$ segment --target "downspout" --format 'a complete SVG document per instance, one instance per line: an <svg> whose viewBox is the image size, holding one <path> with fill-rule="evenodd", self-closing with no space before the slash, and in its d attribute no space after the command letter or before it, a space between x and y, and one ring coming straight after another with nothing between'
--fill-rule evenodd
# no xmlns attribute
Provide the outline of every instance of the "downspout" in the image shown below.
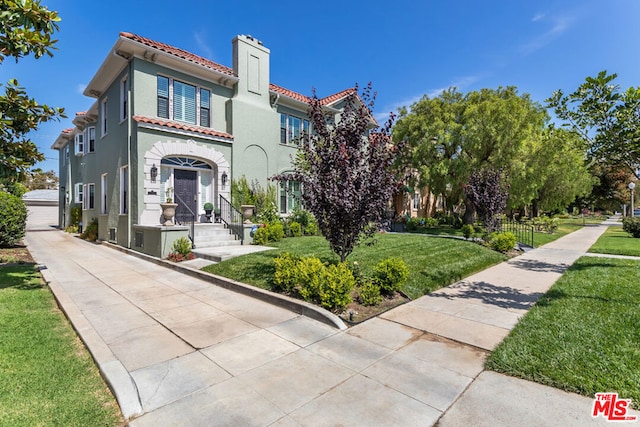
<svg viewBox="0 0 640 427"><path fill-rule="evenodd" d="M131 162L131 153L132 145L131 141L132 137L131 124L132 113L131 92L132 81L131 68L131 57L128 61L127 78L128 85L127 90L127 122L128 160L128 189L129 189L127 197L128 197L127 224L127 236L128 248L132 248L131 237L132 224L131 220L132 202L131 204L133 190L132 183L133 168Z"/></svg>

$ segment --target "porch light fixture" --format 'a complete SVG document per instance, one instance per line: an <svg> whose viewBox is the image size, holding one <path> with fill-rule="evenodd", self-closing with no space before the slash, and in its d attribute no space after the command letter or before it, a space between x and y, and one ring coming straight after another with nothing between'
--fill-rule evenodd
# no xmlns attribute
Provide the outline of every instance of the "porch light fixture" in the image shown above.
<svg viewBox="0 0 640 427"><path fill-rule="evenodd" d="M222 187L225 187L227 182L228 176L226 172L227 171L223 171L222 175L221 176L222 183Z"/></svg>
<svg viewBox="0 0 640 427"><path fill-rule="evenodd" d="M150 170L150 178L152 183L155 183L157 178L158 170L154 162Z"/></svg>

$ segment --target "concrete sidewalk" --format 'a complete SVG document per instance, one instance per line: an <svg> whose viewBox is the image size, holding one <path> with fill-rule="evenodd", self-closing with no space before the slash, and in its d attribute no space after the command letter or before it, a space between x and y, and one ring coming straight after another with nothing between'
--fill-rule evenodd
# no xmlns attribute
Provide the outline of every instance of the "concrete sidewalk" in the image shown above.
<svg viewBox="0 0 640 427"><path fill-rule="evenodd" d="M482 370L485 356L509 331L534 302L604 231L604 226L587 227L550 244L492 268L345 331L334 328L280 308L99 245L88 243L40 224L32 216L26 240L35 259L44 266L43 272L58 300L114 390L126 418L131 417L131 426L195 426L393 425L431 426L439 421L443 425L583 425L594 421L589 414L593 400Z"/></svg>

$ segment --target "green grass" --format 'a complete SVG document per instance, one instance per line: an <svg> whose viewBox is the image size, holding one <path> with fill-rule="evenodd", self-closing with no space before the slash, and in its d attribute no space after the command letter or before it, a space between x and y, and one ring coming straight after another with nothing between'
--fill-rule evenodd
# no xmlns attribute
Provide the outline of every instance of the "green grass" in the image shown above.
<svg viewBox="0 0 640 427"><path fill-rule="evenodd" d="M122 420L117 404L107 388L90 356L56 305L50 291L43 286L41 277L32 265L0 267L0 426L36 426L49 425L72 426L107 426L122 425Z"/></svg>
<svg viewBox="0 0 640 427"><path fill-rule="evenodd" d="M607 230L596 242L589 250L589 252L621 255L636 256L640 256L640 238L634 238L628 233L622 230L622 226L610 226Z"/></svg>
<svg viewBox="0 0 640 427"><path fill-rule="evenodd" d="M444 239L412 234L381 234L376 237L378 243L372 246L360 245L346 260L350 263L357 261L364 274L370 274L377 263L389 257L401 257L410 269L410 277L402 289L410 298L415 298L452 283L468 275L505 260L504 256L474 243L451 239ZM288 252L301 256L316 256L323 261L336 262L340 259L332 253L327 241L323 237L313 236L309 237L287 238L273 245L277 250L256 253L235 258L204 268L203 270L266 289L270 288L269 284L274 273L273 258L284 252Z"/></svg>
<svg viewBox="0 0 640 427"><path fill-rule="evenodd" d="M510 334L487 359L486 366L490 369L591 397L597 392L618 392L622 398L631 398L636 406L640 400L640 327L640 261L584 257L579 259L521 320Z"/></svg>
<svg viewBox="0 0 640 427"><path fill-rule="evenodd" d="M441 236L463 236L462 230L453 227L447 226L445 227L426 227L422 228L422 227L418 228L411 233L422 234L434 235Z"/></svg>

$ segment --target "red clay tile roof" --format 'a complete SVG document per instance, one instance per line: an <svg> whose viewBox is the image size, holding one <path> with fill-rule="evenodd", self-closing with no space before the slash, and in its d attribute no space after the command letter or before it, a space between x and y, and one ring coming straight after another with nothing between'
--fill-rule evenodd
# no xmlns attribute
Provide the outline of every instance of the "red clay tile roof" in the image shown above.
<svg viewBox="0 0 640 427"><path fill-rule="evenodd" d="M146 123L180 130L184 130L227 139L233 140L233 136L224 132L220 132L210 128L192 125L187 124L164 119L154 118L138 115L134 115L133 118L137 123Z"/></svg>
<svg viewBox="0 0 640 427"><path fill-rule="evenodd" d="M326 97L321 99L320 101L322 105L328 105L338 101L354 93L356 93L356 89L354 88L349 88L342 91L332 95Z"/></svg>
<svg viewBox="0 0 640 427"><path fill-rule="evenodd" d="M76 112L75 115L78 116L86 115L86 111L82 111L80 112Z"/></svg>
<svg viewBox="0 0 640 427"><path fill-rule="evenodd" d="M61 133L64 134L68 134L72 133L75 129L76 128L66 128L68 129L63 129Z"/></svg>
<svg viewBox="0 0 640 427"><path fill-rule="evenodd" d="M162 51L194 63L211 69L218 72L232 76L234 76L233 70L230 68L184 50L134 34L127 32L121 32L120 36Z"/></svg>
<svg viewBox="0 0 640 427"><path fill-rule="evenodd" d="M231 76L235 76L234 71L230 68L184 50L162 43L134 34L127 32L121 32L120 36L162 51L194 63ZM277 85L270 83L270 90L301 102L308 103L312 100L309 97ZM355 92L355 88L350 88L324 98L320 99L321 105L328 105L341 99L350 94Z"/></svg>
<svg viewBox="0 0 640 427"><path fill-rule="evenodd" d="M309 103L311 100L311 98L296 92L287 89L277 85L270 83L270 90L275 92L305 103Z"/></svg>
<svg viewBox="0 0 640 427"><path fill-rule="evenodd" d="M281 94L293 99L297 100L301 102L308 103L311 101L311 98L307 96L301 94L271 83L270 84L270 90ZM319 100L322 105L329 105L335 102L340 100L349 95L356 92L355 88L349 88L342 91L332 95L326 97Z"/></svg>

